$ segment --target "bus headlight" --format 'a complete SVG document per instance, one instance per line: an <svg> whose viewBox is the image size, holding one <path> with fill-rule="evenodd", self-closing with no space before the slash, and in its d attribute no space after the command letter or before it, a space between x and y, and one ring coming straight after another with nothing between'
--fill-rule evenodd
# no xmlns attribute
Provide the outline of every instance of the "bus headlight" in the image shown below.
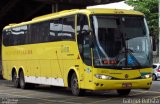
<svg viewBox="0 0 160 104"><path fill-rule="evenodd" d="M142 76L143 79L147 79L152 77L152 74L147 74Z"/></svg>
<svg viewBox="0 0 160 104"><path fill-rule="evenodd" d="M95 74L95 77L99 79L111 79L113 77L109 76L108 76L100 74Z"/></svg>

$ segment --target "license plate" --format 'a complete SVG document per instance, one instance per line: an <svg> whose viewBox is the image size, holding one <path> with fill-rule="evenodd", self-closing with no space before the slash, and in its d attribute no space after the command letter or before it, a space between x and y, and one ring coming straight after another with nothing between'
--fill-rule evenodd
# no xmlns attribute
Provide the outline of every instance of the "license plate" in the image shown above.
<svg viewBox="0 0 160 104"><path fill-rule="evenodd" d="M122 83L122 87L125 88L131 88L132 87L132 83Z"/></svg>

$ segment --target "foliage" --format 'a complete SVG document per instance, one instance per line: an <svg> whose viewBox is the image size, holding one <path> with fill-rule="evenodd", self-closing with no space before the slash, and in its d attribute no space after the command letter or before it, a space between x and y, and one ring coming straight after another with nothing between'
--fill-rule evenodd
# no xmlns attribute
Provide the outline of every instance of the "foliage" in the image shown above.
<svg viewBox="0 0 160 104"><path fill-rule="evenodd" d="M126 0L126 3L134 7L135 10L142 12L145 14L147 21L149 26L150 34L151 35L158 38L158 32L159 34L158 29L158 0Z"/></svg>

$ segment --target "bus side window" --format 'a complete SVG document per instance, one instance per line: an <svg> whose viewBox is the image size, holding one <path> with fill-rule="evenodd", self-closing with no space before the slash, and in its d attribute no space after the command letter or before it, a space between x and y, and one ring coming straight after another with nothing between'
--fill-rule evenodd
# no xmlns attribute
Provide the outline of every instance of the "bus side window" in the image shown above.
<svg viewBox="0 0 160 104"><path fill-rule="evenodd" d="M50 42L55 41L60 41L61 40L62 30L62 19L61 18L59 19L55 19L51 21L50 22L49 36L49 40Z"/></svg>
<svg viewBox="0 0 160 104"><path fill-rule="evenodd" d="M9 36L11 35L9 30L4 30L3 33L3 44L6 46L8 46L10 41L9 40Z"/></svg>
<svg viewBox="0 0 160 104"><path fill-rule="evenodd" d="M31 43L38 43L39 38L38 35L38 28L39 24L38 23L36 24L31 24L30 27L30 31L31 39Z"/></svg>
<svg viewBox="0 0 160 104"><path fill-rule="evenodd" d="M63 31L62 40L75 40L75 16L74 15L72 16L68 16L64 18L63 19Z"/></svg>
<svg viewBox="0 0 160 104"><path fill-rule="evenodd" d="M39 39L38 41L42 43L43 42L48 42L49 26L50 21L49 23L49 21L46 21L39 23L38 31Z"/></svg>
<svg viewBox="0 0 160 104"><path fill-rule="evenodd" d="M80 54L82 59L85 64L90 66L92 65L91 60L91 51L89 45L89 35L85 34L83 34L84 31L88 31L89 27L88 22L88 20L87 16L82 14L78 14L77 17L77 34L78 32L77 36L77 40Z"/></svg>

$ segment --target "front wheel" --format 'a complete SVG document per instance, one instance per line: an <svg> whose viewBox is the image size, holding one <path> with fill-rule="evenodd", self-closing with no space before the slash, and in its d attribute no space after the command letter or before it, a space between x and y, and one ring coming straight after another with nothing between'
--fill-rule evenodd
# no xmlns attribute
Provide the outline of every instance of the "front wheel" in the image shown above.
<svg viewBox="0 0 160 104"><path fill-rule="evenodd" d="M85 90L79 88L78 80L76 74L77 73L73 73L71 79L71 90L73 95L78 96L83 95L85 91Z"/></svg>
<svg viewBox="0 0 160 104"><path fill-rule="evenodd" d="M120 90L117 90L117 93L122 96L125 96L129 94L131 90L132 89L124 89Z"/></svg>

